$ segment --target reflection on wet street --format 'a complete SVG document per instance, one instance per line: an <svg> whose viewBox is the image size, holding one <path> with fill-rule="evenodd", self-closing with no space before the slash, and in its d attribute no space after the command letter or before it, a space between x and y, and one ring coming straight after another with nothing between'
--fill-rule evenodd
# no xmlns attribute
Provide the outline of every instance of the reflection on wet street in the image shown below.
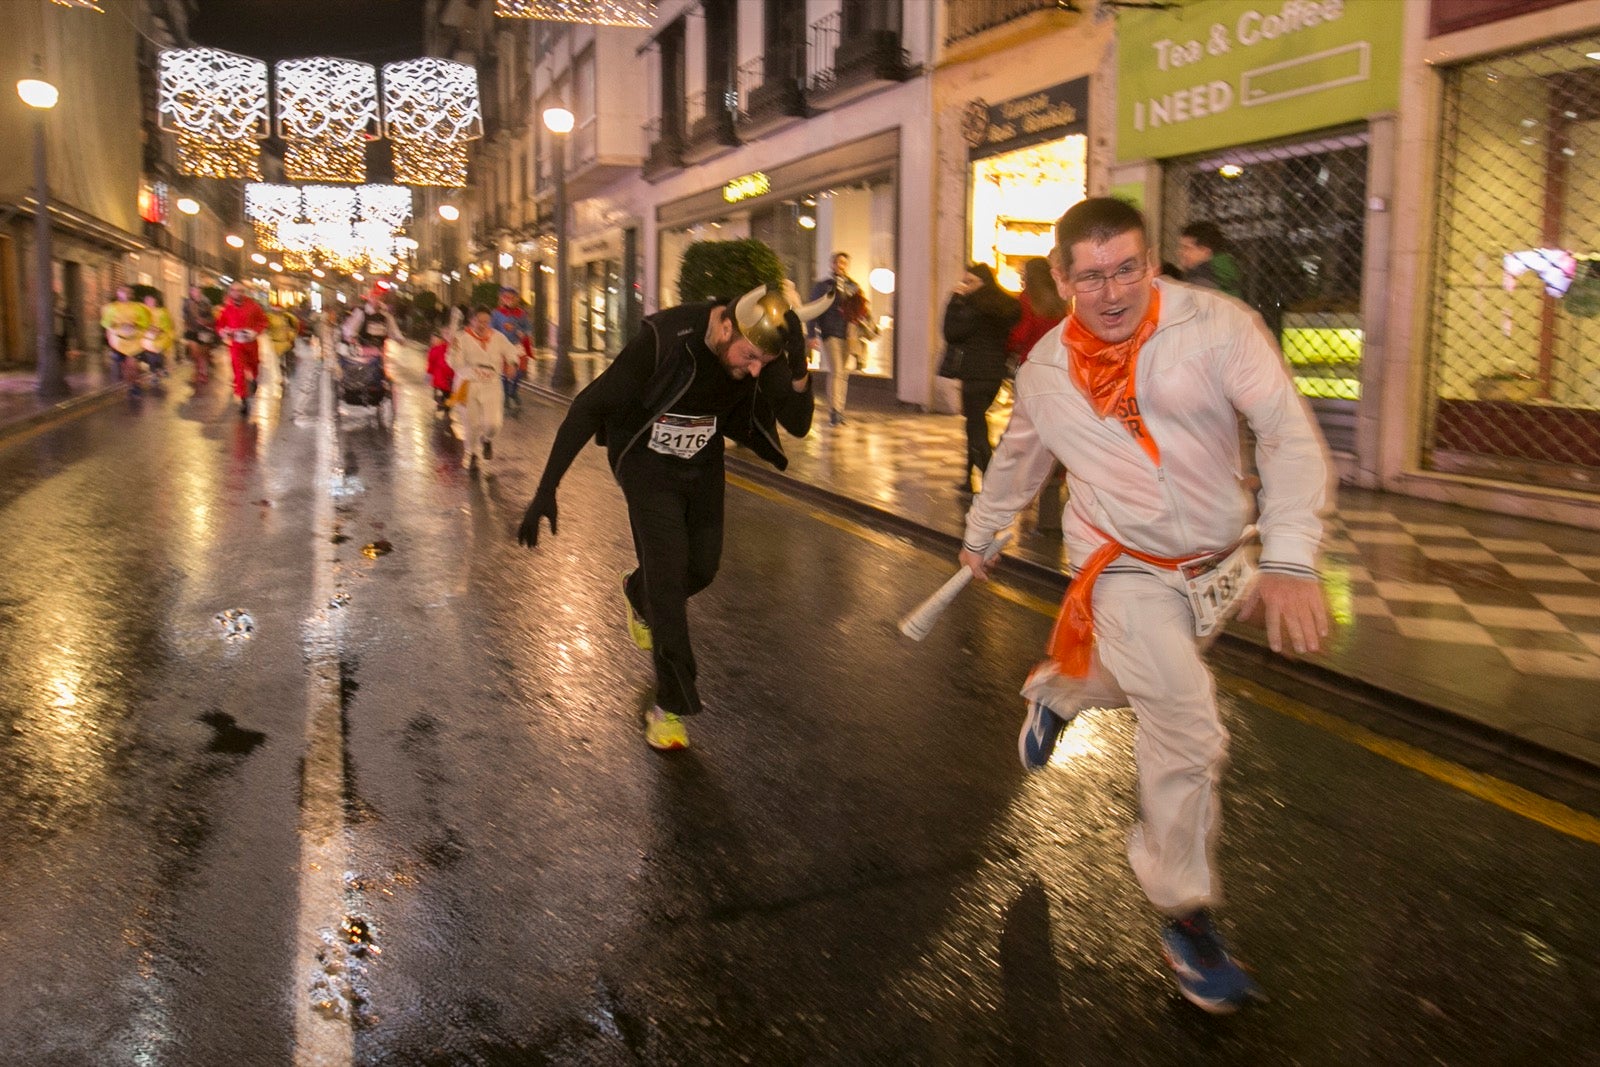
<svg viewBox="0 0 1600 1067"><path fill-rule="evenodd" d="M1135 803L1131 712L1115 708L1081 715L1043 773L1025 776L1015 759L1021 685L1050 625L1022 591L967 590L922 643L901 638L894 623L952 571L944 552L731 482L722 574L690 607L707 713L692 721L693 748L663 755L644 746L640 716L651 700L651 661L630 640L618 577L634 564L627 518L600 449L586 449L561 487L561 531L529 552L513 539L562 409L531 397L496 442L490 471L463 470L460 443L422 385L420 353L399 356L394 424L328 409L297 424L268 396L243 420L219 385L118 402L0 449L0 969L0 1063L188 1064L371 1063L1398 1063L1581 1062L1593 1047L1600 974L1589 923L1600 847L1526 820L1237 695L1225 694L1233 740L1221 850L1227 932L1272 999L1227 1021L1204 1016L1177 996L1124 850Z"/></svg>

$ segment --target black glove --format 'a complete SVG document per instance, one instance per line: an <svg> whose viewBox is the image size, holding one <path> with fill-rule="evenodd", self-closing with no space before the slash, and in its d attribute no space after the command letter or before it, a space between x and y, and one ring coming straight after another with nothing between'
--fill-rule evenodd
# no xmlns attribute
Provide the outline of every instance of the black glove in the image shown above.
<svg viewBox="0 0 1600 1067"><path fill-rule="evenodd" d="M526 511L518 532L518 542L526 547L536 547L538 540L540 519L546 517L549 521L551 536L558 534L557 526L558 510L554 489L547 491L542 489L536 493Z"/></svg>
<svg viewBox="0 0 1600 1067"><path fill-rule="evenodd" d="M808 348L803 324L793 310L785 312L785 355L788 361L792 380L798 381L804 378L808 372Z"/></svg>

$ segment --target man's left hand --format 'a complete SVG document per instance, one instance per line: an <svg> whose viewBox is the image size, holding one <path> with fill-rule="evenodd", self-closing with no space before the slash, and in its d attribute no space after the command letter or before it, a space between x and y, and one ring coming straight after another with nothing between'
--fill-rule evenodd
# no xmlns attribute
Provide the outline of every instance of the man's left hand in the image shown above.
<svg viewBox="0 0 1600 1067"><path fill-rule="evenodd" d="M1329 633L1327 604L1319 580L1271 572L1260 572L1255 590L1240 610L1239 619L1247 621L1259 611L1264 611L1264 625L1269 645L1274 652L1283 652L1283 634L1287 634L1294 651L1301 654L1321 651L1321 639Z"/></svg>

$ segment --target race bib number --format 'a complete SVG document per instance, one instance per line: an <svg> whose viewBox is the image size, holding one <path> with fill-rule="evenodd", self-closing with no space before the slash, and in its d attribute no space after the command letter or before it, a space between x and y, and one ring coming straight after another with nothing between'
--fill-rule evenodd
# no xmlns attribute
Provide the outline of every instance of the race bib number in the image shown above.
<svg viewBox="0 0 1600 1067"><path fill-rule="evenodd" d="M237 343L249 343L257 340L257 335L255 331L247 330L237 330L233 332L232 340Z"/></svg>
<svg viewBox="0 0 1600 1067"><path fill-rule="evenodd" d="M1250 551L1248 535L1231 549L1180 566L1179 571L1184 580L1193 613L1196 636L1207 637L1225 624L1254 584L1257 573Z"/></svg>
<svg viewBox="0 0 1600 1067"><path fill-rule="evenodd" d="M133 337L138 331L136 326L129 324L125 324L115 327L114 332L121 337Z"/></svg>
<svg viewBox="0 0 1600 1067"><path fill-rule="evenodd" d="M649 448L659 453L685 459L694 458L716 434L717 422L716 416L687 416L666 414L661 416L652 424Z"/></svg>
<svg viewBox="0 0 1600 1067"><path fill-rule="evenodd" d="M382 338L386 336L387 332L387 327L386 323L379 321L369 321L366 325L366 331L370 336Z"/></svg>

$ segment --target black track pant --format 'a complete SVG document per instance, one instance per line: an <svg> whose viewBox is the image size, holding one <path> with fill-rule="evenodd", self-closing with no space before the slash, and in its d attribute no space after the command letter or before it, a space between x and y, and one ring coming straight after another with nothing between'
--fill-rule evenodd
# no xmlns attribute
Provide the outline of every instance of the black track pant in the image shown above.
<svg viewBox="0 0 1600 1067"><path fill-rule="evenodd" d="M721 438L716 438L705 447L716 452L700 462L685 462L638 447L624 458L618 479L627 503L639 566L628 582L627 595L651 627L657 686L656 703L665 711L681 715L697 714L702 708L696 687L696 668L688 629L687 600L710 584L719 568L723 539L725 480Z"/></svg>

